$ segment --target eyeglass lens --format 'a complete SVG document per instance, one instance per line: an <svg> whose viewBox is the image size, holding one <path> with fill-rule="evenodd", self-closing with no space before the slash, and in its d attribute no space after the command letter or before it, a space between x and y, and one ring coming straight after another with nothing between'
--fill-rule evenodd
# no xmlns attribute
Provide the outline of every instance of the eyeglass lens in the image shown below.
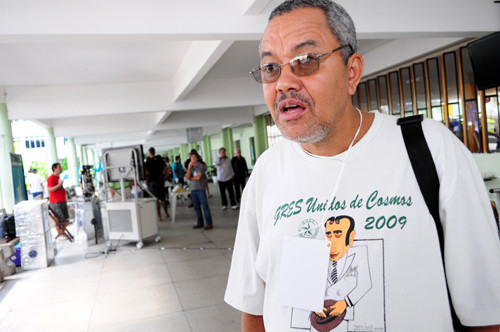
<svg viewBox="0 0 500 332"><path fill-rule="evenodd" d="M315 53L308 53L300 55L294 58L288 63L281 64L273 63L264 64L251 71L252 74L255 80L260 83L271 83L276 81L280 77L281 71L281 67L289 64L293 73L297 76L306 76L315 72L320 67L320 57L332 53L350 45L343 45L329 52L319 55Z"/></svg>
<svg viewBox="0 0 500 332"><path fill-rule="evenodd" d="M307 53L294 58L288 63L295 75L299 76L303 76L310 75L319 68L319 55L312 53ZM281 66L286 64L281 65L272 63L261 66L252 71L253 76L258 82L263 83L270 83L276 81L279 77L281 73Z"/></svg>

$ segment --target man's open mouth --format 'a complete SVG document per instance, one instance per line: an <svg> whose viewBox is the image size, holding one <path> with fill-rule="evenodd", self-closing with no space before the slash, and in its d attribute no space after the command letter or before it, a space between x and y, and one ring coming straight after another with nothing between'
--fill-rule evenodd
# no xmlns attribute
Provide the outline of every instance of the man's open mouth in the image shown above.
<svg viewBox="0 0 500 332"><path fill-rule="evenodd" d="M298 105L288 105L283 108L283 112L288 113L293 113L304 109L304 108Z"/></svg>

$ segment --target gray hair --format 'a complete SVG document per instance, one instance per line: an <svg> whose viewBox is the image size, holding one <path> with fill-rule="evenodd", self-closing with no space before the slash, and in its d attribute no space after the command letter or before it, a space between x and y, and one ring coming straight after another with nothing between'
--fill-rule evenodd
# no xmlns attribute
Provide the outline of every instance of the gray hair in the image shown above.
<svg viewBox="0 0 500 332"><path fill-rule="evenodd" d="M326 14L330 30L337 39L341 46L350 45L342 49L342 53L345 63L347 64L349 58L353 53L357 52L357 43L355 26L351 18L345 9L338 4L330 0L286 0L273 10L270 15L268 21L271 21L274 17L289 13L297 9L310 7L322 9Z"/></svg>

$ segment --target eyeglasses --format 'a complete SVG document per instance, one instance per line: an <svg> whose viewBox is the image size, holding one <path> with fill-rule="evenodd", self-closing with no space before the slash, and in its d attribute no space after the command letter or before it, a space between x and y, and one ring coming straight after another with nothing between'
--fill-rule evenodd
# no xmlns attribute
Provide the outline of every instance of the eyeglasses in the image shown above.
<svg viewBox="0 0 500 332"><path fill-rule="evenodd" d="M311 75L319 69L320 63L320 58L342 49L348 46L352 50L351 45L343 45L329 52L321 54L311 53L307 53L296 56L287 63L280 64L274 63L268 63L257 66L250 73L258 83L272 83L278 80L281 74L281 67L289 64L295 76L304 76Z"/></svg>

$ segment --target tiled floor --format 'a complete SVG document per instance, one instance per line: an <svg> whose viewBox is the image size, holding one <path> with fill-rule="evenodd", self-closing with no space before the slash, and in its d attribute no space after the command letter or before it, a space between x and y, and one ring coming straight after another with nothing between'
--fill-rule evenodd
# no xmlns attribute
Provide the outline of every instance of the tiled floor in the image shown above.
<svg viewBox="0 0 500 332"><path fill-rule="evenodd" d="M152 239L146 240L142 249L137 249L134 243L120 243L117 251L107 255L98 254L106 245L90 245L86 250L83 246L60 239L56 242L58 252L52 265L45 269L26 271L19 267L16 274L8 277L0 285L0 331L73 331L109 332L120 331L224 332L240 330L240 313L226 304L223 300L237 223L238 210L221 210L218 189L211 184L211 191L214 195L209 201L215 228L207 231L191 229L196 220L194 210L183 203L177 205L176 223L172 224L170 218L160 223L161 242L157 243Z"/></svg>

